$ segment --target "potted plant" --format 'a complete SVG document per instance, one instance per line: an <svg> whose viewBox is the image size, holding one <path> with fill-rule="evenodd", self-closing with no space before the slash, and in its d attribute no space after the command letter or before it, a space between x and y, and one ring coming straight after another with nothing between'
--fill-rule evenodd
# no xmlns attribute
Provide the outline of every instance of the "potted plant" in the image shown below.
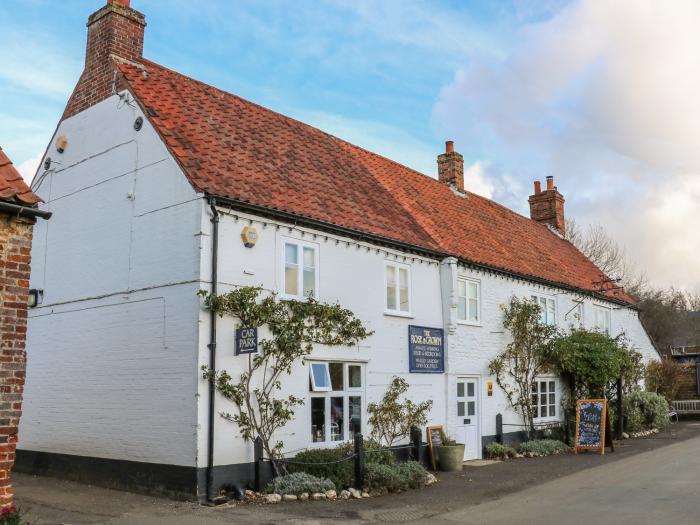
<svg viewBox="0 0 700 525"><path fill-rule="evenodd" d="M448 472L461 471L462 469L464 456L465 444L457 442L445 433L441 431L441 444L437 446L439 460L440 470Z"/></svg>

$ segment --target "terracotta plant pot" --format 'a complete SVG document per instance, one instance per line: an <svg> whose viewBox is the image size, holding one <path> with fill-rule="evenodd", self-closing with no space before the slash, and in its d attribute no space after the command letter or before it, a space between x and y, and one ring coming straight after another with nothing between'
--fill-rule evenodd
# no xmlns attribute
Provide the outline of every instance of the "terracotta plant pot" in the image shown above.
<svg viewBox="0 0 700 525"><path fill-rule="evenodd" d="M461 471L463 466L463 462L465 446L464 444L457 444L453 445L441 445L437 447L439 462L440 471L450 472Z"/></svg>

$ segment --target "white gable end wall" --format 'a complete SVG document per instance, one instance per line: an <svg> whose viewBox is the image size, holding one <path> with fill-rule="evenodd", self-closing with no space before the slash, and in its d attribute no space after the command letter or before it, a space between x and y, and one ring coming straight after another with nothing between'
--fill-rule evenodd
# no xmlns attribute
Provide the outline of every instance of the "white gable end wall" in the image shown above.
<svg viewBox="0 0 700 525"><path fill-rule="evenodd" d="M18 448L27 451L56 453L162 464L192 466L196 464L197 323L198 309L201 197L196 194L145 117L141 131L134 130L134 122L142 113L131 100L114 96L61 123L55 135L68 138L67 150L61 155L52 142L46 155L53 159L49 171L38 175L33 188L47 202L41 207L53 212L52 220L37 222L32 257L31 287L44 290L43 303L29 312L27 381Z"/></svg>

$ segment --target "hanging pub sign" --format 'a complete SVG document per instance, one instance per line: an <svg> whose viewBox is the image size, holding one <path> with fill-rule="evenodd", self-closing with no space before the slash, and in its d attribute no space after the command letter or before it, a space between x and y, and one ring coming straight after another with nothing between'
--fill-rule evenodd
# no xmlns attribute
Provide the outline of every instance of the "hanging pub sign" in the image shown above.
<svg viewBox="0 0 700 525"><path fill-rule="evenodd" d="M409 369L411 373L444 373L444 338L443 329L408 325L409 353Z"/></svg>
<svg viewBox="0 0 700 525"><path fill-rule="evenodd" d="M257 327L244 327L235 330L235 355L255 353L258 349L257 332Z"/></svg>

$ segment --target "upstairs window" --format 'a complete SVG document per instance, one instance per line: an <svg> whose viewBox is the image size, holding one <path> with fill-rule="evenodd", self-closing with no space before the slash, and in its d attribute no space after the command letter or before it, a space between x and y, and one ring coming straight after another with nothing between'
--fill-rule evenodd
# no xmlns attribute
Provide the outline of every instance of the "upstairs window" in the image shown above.
<svg viewBox="0 0 700 525"><path fill-rule="evenodd" d="M457 283L458 307L458 320L470 323L476 324L480 322L480 282L475 280L459 279Z"/></svg>
<svg viewBox="0 0 700 525"><path fill-rule="evenodd" d="M318 298L318 247L314 244L296 240L287 239L283 243L283 297L291 299L306 299L310 297Z"/></svg>
<svg viewBox="0 0 700 525"><path fill-rule="evenodd" d="M541 324L556 325L556 304L554 299L542 296L532 295L531 298L536 304L539 304L541 310L540 315L540 320Z"/></svg>
<svg viewBox="0 0 700 525"><path fill-rule="evenodd" d="M385 262L385 286L386 294L385 311L390 314L409 315L411 311L410 298L411 293L410 286L410 267L404 264Z"/></svg>
<svg viewBox="0 0 700 525"><path fill-rule="evenodd" d="M593 319L594 327L602 332L610 335L611 327L611 310L610 308L594 305L593 310Z"/></svg>

